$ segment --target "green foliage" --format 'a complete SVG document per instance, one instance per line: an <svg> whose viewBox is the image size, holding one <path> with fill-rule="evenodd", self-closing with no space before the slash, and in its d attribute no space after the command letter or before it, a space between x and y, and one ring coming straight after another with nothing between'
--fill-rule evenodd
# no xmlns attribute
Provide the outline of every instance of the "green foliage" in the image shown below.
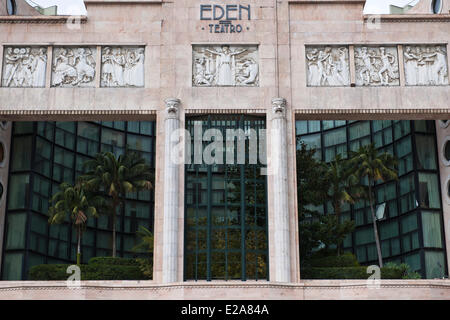
<svg viewBox="0 0 450 320"><path fill-rule="evenodd" d="M319 268L342 267L359 267L360 265L356 258L356 256L350 253L346 253L339 256L333 255L334 256L318 257L313 257L305 263L306 266L314 268Z"/></svg>
<svg viewBox="0 0 450 320"><path fill-rule="evenodd" d="M143 226L139 226L139 228L136 234L140 239L140 243L133 247L131 251L138 252L143 252L151 254L153 254L154 238L153 233L149 230Z"/></svg>
<svg viewBox="0 0 450 320"><path fill-rule="evenodd" d="M373 193L374 186L377 181L387 181L395 179L398 179L397 168L397 159L389 153L380 153L376 148L374 142L372 144L360 147L360 149L356 152L351 152L351 168L360 179L367 178L368 182L366 197L370 204L371 213L378 258L379 266L383 267L383 263L380 240L378 233L377 223L374 206L375 206L375 196Z"/></svg>
<svg viewBox="0 0 450 320"><path fill-rule="evenodd" d="M397 270L402 273L402 279L420 279L422 278L420 274L416 272L412 271L409 265L404 263L402 264L398 264L390 262L390 263L385 264L385 268L391 269L393 270Z"/></svg>
<svg viewBox="0 0 450 320"><path fill-rule="evenodd" d="M136 260L136 259L127 258L99 257L94 257L89 260L88 264L91 265L113 265L134 266L138 266L139 264Z"/></svg>
<svg viewBox="0 0 450 320"><path fill-rule="evenodd" d="M104 200L109 202L109 212L112 219L113 230L112 251L113 258L116 256L116 229L117 209L120 205L124 205L124 196L128 193L136 192L144 190L149 190L153 188L152 182L154 178L150 166L146 164L145 159L137 153L126 150L124 154L117 157L111 152L98 153L94 159L85 161L84 166L86 173L79 178L86 186L88 190L96 192L103 191L108 197Z"/></svg>
<svg viewBox="0 0 450 320"><path fill-rule="evenodd" d="M362 266L358 267L353 267L311 268L305 268L301 269L301 279L324 279L328 280L343 279L368 279L372 274L367 273L367 266ZM381 269L381 279L404 279L403 276L402 270L394 268L385 267Z"/></svg>
<svg viewBox="0 0 450 320"><path fill-rule="evenodd" d="M139 262L134 259L114 258L108 257L92 258L87 265L81 265L81 280L146 280L149 278L141 271ZM50 264L48 265L39 265L31 267L29 271L29 279L37 281L50 281L67 280L70 275L65 272L70 265L66 264Z"/></svg>
<svg viewBox="0 0 450 320"><path fill-rule="evenodd" d="M147 258L141 258L137 259L140 269L143 273L148 279L153 279L153 257L154 237L152 232L146 228L141 225L136 233L139 238L140 238L141 242L135 246L132 250L136 252L143 252L147 254Z"/></svg>
<svg viewBox="0 0 450 320"><path fill-rule="evenodd" d="M77 249L77 264L81 264L81 245L82 229L85 228L86 223L89 216L94 217L99 217L99 212L98 208L102 207L103 203L103 198L96 196L92 193L86 190L84 184L79 183L74 186L68 183L62 183L59 187L59 191L55 194L53 196L50 201L52 205L49 209L49 224L58 224L63 223L67 216L72 220L73 225L77 230L77 240L78 244Z"/></svg>
<svg viewBox="0 0 450 320"><path fill-rule="evenodd" d="M308 149L304 143L300 143L300 147L297 151L297 177L299 221L300 251L300 255L302 259L307 259L312 253L314 249L322 245L328 248L335 245L339 248L345 239L354 229L354 221L341 221L340 216L340 210L342 202L350 202L349 193L353 188L353 184L347 178L349 187L346 192L338 192L335 190L343 187L341 182L344 169L342 168L343 160L336 163L336 167L329 168L322 162L315 159L316 149ZM313 208L324 203L331 198L336 198L335 202L335 208L339 214L322 215ZM332 172L334 172L339 176L333 176Z"/></svg>

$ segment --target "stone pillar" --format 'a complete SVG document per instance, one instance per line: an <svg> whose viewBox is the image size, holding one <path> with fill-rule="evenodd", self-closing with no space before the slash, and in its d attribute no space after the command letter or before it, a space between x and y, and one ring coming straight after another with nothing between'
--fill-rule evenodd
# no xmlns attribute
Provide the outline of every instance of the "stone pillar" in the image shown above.
<svg viewBox="0 0 450 320"><path fill-rule="evenodd" d="M290 219L288 197L287 139L286 120L286 100L282 98L274 98L272 101L271 140L271 145L270 162L273 188L273 221L274 243L270 246L274 249L273 259L276 261L270 261L270 265L275 266L275 278L271 278L271 281L280 282L291 282L291 261L290 238Z"/></svg>
<svg viewBox="0 0 450 320"><path fill-rule="evenodd" d="M179 183L180 179L179 172L179 164L172 160L172 154L175 150L175 147L178 142L171 138L174 131L180 128L179 110L180 100L174 98L166 99L165 124L164 178L163 236L162 252L163 251L162 283L172 283L178 281L178 242L179 232L178 228L179 202Z"/></svg>

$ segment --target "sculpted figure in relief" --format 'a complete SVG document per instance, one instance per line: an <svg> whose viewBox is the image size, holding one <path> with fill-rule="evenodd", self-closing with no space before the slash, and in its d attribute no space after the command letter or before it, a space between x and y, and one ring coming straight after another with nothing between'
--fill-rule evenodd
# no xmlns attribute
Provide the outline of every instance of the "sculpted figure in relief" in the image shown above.
<svg viewBox="0 0 450 320"><path fill-rule="evenodd" d="M375 48L361 47L355 49L356 77L356 84L362 86L381 85L385 86L394 85L399 85L399 73L397 51L395 47L381 47Z"/></svg>
<svg viewBox="0 0 450 320"><path fill-rule="evenodd" d="M47 59L47 49L42 47L40 48L35 47L17 48L7 47L5 53L4 59L3 86L10 87L45 87L45 82Z"/></svg>
<svg viewBox="0 0 450 320"><path fill-rule="evenodd" d="M409 85L448 85L448 75L447 54L444 46L436 45L438 46L406 46L404 52L404 62L406 83Z"/></svg>
<svg viewBox="0 0 450 320"><path fill-rule="evenodd" d="M130 86L135 87L144 87L144 48L124 48L118 47L114 48L106 47L102 51L102 68L101 87L126 87Z"/></svg>
<svg viewBox="0 0 450 320"><path fill-rule="evenodd" d="M59 87L79 87L92 85L95 78L95 69L96 65L92 49L88 48L59 48L55 50L53 69L52 85Z"/></svg>
<svg viewBox="0 0 450 320"><path fill-rule="evenodd" d="M212 47L194 48L193 57L194 55L193 68L193 84L197 86L257 86L259 79L259 69L257 51L257 47L242 47L230 48L230 46L224 46L220 47Z"/></svg>
<svg viewBox="0 0 450 320"><path fill-rule="evenodd" d="M349 67L349 62L348 49L344 47L331 47L329 46L324 48L316 47L306 49L306 58L308 70L308 77L307 81L309 86L344 86L350 84Z"/></svg>

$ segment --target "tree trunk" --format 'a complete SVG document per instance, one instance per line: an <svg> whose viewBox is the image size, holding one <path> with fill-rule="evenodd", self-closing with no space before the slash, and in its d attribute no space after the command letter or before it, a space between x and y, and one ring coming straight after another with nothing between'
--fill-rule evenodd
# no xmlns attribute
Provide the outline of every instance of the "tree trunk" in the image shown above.
<svg viewBox="0 0 450 320"><path fill-rule="evenodd" d="M112 238L112 257L116 258L116 214L117 202L115 199L113 205L112 222L113 226L112 227L112 233L113 231Z"/></svg>
<svg viewBox="0 0 450 320"><path fill-rule="evenodd" d="M374 233L376 244L378 258L379 266L381 269L383 267L383 263L382 256L380 241L378 233L377 222L374 209L374 202L372 192L372 181L373 180L369 179L369 199L372 217L373 223Z"/></svg>
<svg viewBox="0 0 450 320"><path fill-rule="evenodd" d="M81 226L78 226L78 230L77 241L77 265L80 266L81 264Z"/></svg>
<svg viewBox="0 0 450 320"><path fill-rule="evenodd" d="M341 207L339 202L338 201L334 203L335 209L334 207L337 221L337 225L335 226L339 226L340 225ZM341 243L337 243L337 255L340 256L341 252L341 248L342 244Z"/></svg>

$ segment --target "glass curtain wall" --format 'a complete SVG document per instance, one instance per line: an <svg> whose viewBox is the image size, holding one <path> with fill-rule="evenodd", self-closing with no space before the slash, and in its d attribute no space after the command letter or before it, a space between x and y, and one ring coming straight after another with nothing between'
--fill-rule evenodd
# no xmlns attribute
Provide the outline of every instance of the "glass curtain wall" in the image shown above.
<svg viewBox="0 0 450 320"><path fill-rule="evenodd" d="M329 163L339 153L346 159L351 151L356 151L360 146L372 143L381 151L391 153L398 158L399 180L378 183L375 189L377 205L386 203L386 219L378 223L383 255L385 262L407 263L416 271L420 272L424 278L443 277L447 272L443 234L443 222L436 142L435 121L296 121L296 136L309 147L317 149L316 158ZM341 218L354 220L356 224L356 231L344 241L345 250L352 252L356 255L360 263L368 265L378 263L369 204L363 200L353 205L346 205ZM325 214L334 213L330 202L318 209Z"/></svg>
<svg viewBox="0 0 450 320"><path fill-rule="evenodd" d="M215 155L222 150L219 163L210 164L204 159L199 164L192 153L191 164L186 164L185 199L185 280L197 280L268 279L267 196L267 183L266 176L261 174L262 165L249 161L249 156L255 155L249 151L251 133L265 128L265 117L231 116L213 116L191 117L187 119L186 127L193 138L196 125L201 124L200 133L201 137L210 129L217 129L224 137L223 149L217 149ZM227 129L241 129L245 134L245 163L237 160L239 139L231 138L226 135ZM206 151L211 142L202 141L199 150ZM233 152L234 162L226 161L226 153ZM195 151L194 138L191 143L191 150Z"/></svg>
<svg viewBox="0 0 450 320"><path fill-rule="evenodd" d="M68 220L64 224L48 226L48 217L49 201L62 182L73 183L82 172L84 162L102 151L112 151L116 156L123 153L126 147L141 154L150 166L154 169L155 147L155 122L15 122L13 128L10 175L8 194L4 247L3 251L2 280L15 280L26 279L29 267L39 264L68 263L76 261L76 233ZM154 202L153 191L145 191L133 194L128 194L120 217L117 221L117 254L121 257L131 257L135 255L131 250L138 240L135 233L140 225L153 230L153 216ZM86 263L92 256L111 256L112 239L111 234L112 227L111 220L106 215L98 219L88 219L87 228L82 237L82 262Z"/></svg>

